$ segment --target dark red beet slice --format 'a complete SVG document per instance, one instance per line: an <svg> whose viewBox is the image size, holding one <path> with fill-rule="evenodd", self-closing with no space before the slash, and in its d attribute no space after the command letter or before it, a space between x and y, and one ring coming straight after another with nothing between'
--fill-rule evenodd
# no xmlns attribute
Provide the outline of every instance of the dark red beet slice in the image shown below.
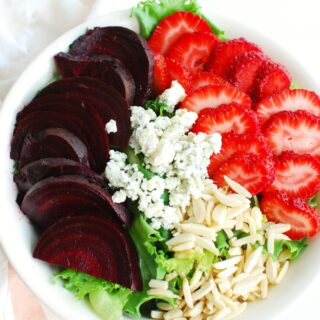
<svg viewBox="0 0 320 320"><path fill-rule="evenodd" d="M104 179L86 166L78 162L69 159L63 158L45 158L30 163L22 167L19 171L18 175L15 176L14 179L21 193L27 192L33 185L42 180L51 177L56 177L64 175L79 175L84 177L90 182L98 185L105 188L105 183Z"/></svg>
<svg viewBox="0 0 320 320"><path fill-rule="evenodd" d="M92 55L101 54L108 55L116 58L123 62L127 66L134 78L136 89L134 103L141 106L150 96L151 92L153 77L153 55L145 40L132 30L121 27L106 27L104 28L97 28L90 30L83 36L76 40L70 47L69 53L73 56L87 57Z"/></svg>
<svg viewBox="0 0 320 320"><path fill-rule="evenodd" d="M108 136L105 130L105 125L103 120L94 107L78 100L74 101L67 100L62 97L55 97L55 100L51 99L35 100L25 107L17 116L17 122L11 146L11 157L18 161L24 137L28 134L41 131L45 129L54 127L66 129L76 135L87 147L94 160L90 159L91 166L99 172L104 170L109 154L109 149Z"/></svg>
<svg viewBox="0 0 320 320"><path fill-rule="evenodd" d="M130 116L128 105L122 96L113 87L99 80L86 77L78 78L69 78L54 82L49 86L43 89L37 96L36 100L47 97L48 101L56 101L70 99L76 103L81 101L81 105L88 105L92 108L95 108L102 118L105 124L112 119L116 121L118 131L109 135L109 141L111 145L122 147L127 147L131 133ZM26 109L21 112L27 112Z"/></svg>
<svg viewBox="0 0 320 320"><path fill-rule="evenodd" d="M75 57L65 53L59 53L54 57L57 68L63 78L85 76L99 79L115 87L125 99L130 106L133 102L135 91L135 82L128 68L117 58L105 55L101 56L83 57Z"/></svg>
<svg viewBox="0 0 320 320"><path fill-rule="evenodd" d="M34 250L33 255L36 258L65 268L69 268L92 275L92 276L116 283L136 291L142 291L142 281L138 263L138 258L133 243L125 230L115 222L101 217L89 215L83 216L76 216L61 219L53 225L48 228L41 236Z"/></svg>
<svg viewBox="0 0 320 320"><path fill-rule="evenodd" d="M68 175L63 176L47 178L35 184L26 194L22 202L21 207L22 211L35 223L43 229L54 223L62 217L78 215L85 215L91 212L104 216L111 219L115 219L127 225L130 225L130 214L126 208L121 204L114 203L111 196L108 191L97 185L91 183L82 176Z"/></svg>
<svg viewBox="0 0 320 320"><path fill-rule="evenodd" d="M43 158L52 157L64 157L68 159L71 159L89 167L89 157L87 148L79 138L72 133L64 129L58 128L49 128L49 129L28 135L24 140L20 156L19 165L23 166L29 163Z"/></svg>

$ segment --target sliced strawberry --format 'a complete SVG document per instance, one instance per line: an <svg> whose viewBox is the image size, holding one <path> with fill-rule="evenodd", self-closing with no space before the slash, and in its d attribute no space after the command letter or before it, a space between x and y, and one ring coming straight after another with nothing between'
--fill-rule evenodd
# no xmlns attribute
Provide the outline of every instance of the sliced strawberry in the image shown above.
<svg viewBox="0 0 320 320"><path fill-rule="evenodd" d="M247 94L250 94L258 71L260 67L268 58L260 52L254 51L248 51L250 52L245 52L238 55L233 59L232 59L228 75L228 79L231 84Z"/></svg>
<svg viewBox="0 0 320 320"><path fill-rule="evenodd" d="M310 112L316 116L320 116L320 100L319 96L315 93L311 91L301 89L289 90L289 89L283 91L268 98L262 100L256 107L256 111L260 119L264 122L268 120L271 116L278 112L283 111L289 111L304 110Z"/></svg>
<svg viewBox="0 0 320 320"><path fill-rule="evenodd" d="M276 190L287 193L290 196L297 196L306 199L308 199L317 193L320 189L320 161L316 158L308 154L300 155L296 154L290 151L286 151L277 158L275 162L275 179L271 185L267 188L266 192Z"/></svg>
<svg viewBox="0 0 320 320"><path fill-rule="evenodd" d="M304 237L312 237L320 230L320 216L318 210L307 205L305 201L298 197L289 197L284 193L276 191L265 194L260 202L260 206L262 211L270 221L277 223L291 224L291 230L286 233L292 239L300 239Z"/></svg>
<svg viewBox="0 0 320 320"><path fill-rule="evenodd" d="M160 94L171 85L171 83L167 66L165 59L162 55L159 54L154 56L154 73L153 90L156 96Z"/></svg>
<svg viewBox="0 0 320 320"><path fill-rule="evenodd" d="M216 132L221 133L234 132L239 134L246 133L256 133L260 131L260 127L258 119L255 112L245 107L236 103L232 103L230 104L225 104L221 105L216 108L211 108L203 109L199 114L198 118L193 127L192 131L196 133L202 132L210 134Z"/></svg>
<svg viewBox="0 0 320 320"><path fill-rule="evenodd" d="M165 58L165 59L167 66L168 74L169 72L170 85L173 80L177 80L184 88L187 92L189 90L190 86L190 80L191 78L189 73L186 68L182 67L179 63L174 60L169 58Z"/></svg>
<svg viewBox="0 0 320 320"><path fill-rule="evenodd" d="M162 55L166 55L172 45L184 34L190 32L206 32L210 33L211 29L208 23L197 15L193 13L189 12L177 12L163 19L158 25L153 32L148 42L149 46L150 46L154 53L161 53Z"/></svg>
<svg viewBox="0 0 320 320"><path fill-rule="evenodd" d="M265 189L268 184L270 168L268 168L268 163L264 161L261 157L252 153L244 152L239 152L234 154L227 160L223 162L219 165L215 171L213 176L211 177L216 183L220 187L225 186L224 176L227 176L231 179L237 182L247 189L252 195L256 195Z"/></svg>
<svg viewBox="0 0 320 320"><path fill-rule="evenodd" d="M227 160L234 154L238 152L247 152L255 154L263 159L267 162L269 162L268 166L270 169L274 165L271 151L269 146L264 136L258 133L254 134L243 134L227 133L222 135L222 147L220 153L212 155L210 159L210 164L208 168L208 173L211 178L213 176L216 169L222 162ZM272 182L274 178L274 169L270 170L268 183Z"/></svg>
<svg viewBox="0 0 320 320"><path fill-rule="evenodd" d="M319 157L320 155L320 119L306 111L298 110L300 111L282 111L272 116L266 123L263 128L263 132L274 154L278 156L285 150L292 151L298 154L310 154Z"/></svg>
<svg viewBox="0 0 320 320"><path fill-rule="evenodd" d="M218 76L213 73L204 71L200 71L193 76L191 80L191 91L194 91L202 87L209 85L215 85L230 86L230 83L224 79Z"/></svg>
<svg viewBox="0 0 320 320"><path fill-rule="evenodd" d="M185 108L191 111L198 113L203 109L208 108L215 108L222 104L227 104L235 102L249 108L251 107L251 98L239 90L230 86L205 86L194 91L185 98L181 105L182 108Z"/></svg>
<svg viewBox="0 0 320 320"><path fill-rule="evenodd" d="M175 60L181 64L184 67L188 69L190 73L194 74L199 71L203 70L203 65L207 62L212 51L217 44L222 41L212 33L202 32L194 32L192 33L187 33L181 36L172 46L168 52L166 56Z"/></svg>
<svg viewBox="0 0 320 320"><path fill-rule="evenodd" d="M268 61L261 66L257 74L255 82L252 93L256 102L258 102L265 98L272 96L274 94L282 92L282 91L290 88L291 81L291 77L288 72L284 67L279 64L273 63L275 62Z"/></svg>
<svg viewBox="0 0 320 320"><path fill-rule="evenodd" d="M240 39L235 39L226 41L219 44L216 47L213 51L206 66L207 70L216 74L224 78L226 77L230 66L230 63L234 57L244 52L255 51L261 52L260 48L254 44L249 42L243 38L238 38Z"/></svg>

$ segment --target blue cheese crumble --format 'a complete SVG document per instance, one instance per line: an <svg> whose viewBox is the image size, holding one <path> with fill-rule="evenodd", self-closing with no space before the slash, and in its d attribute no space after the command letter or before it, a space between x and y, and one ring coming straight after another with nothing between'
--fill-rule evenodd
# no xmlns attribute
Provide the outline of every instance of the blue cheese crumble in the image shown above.
<svg viewBox="0 0 320 320"><path fill-rule="evenodd" d="M107 133L111 134L109 133L116 133L117 131L117 125L115 120L112 119L106 123L105 128L107 132Z"/></svg>
<svg viewBox="0 0 320 320"><path fill-rule="evenodd" d="M131 109L131 126L133 131L129 144L136 154L142 154L145 162L145 167L157 175L148 180L144 177L136 164L128 164L126 154L114 150L110 151L110 159L106 166L105 173L111 187L116 190L113 196L113 201L122 204L127 198L138 202L138 209L144 213L151 221L152 226L156 229L163 227L167 229L172 229L176 223L181 221L191 198L200 198L203 193L205 180L208 176L207 169L210 162L210 158L213 153L219 153L221 148L221 135L217 133L211 134L200 133L196 134L189 131L197 119L197 114L183 109L176 110L174 117L159 116L152 110L148 110L135 105ZM163 201L162 196L165 191L169 194L169 203L167 206ZM181 95L174 103L176 104L185 97Z"/></svg>

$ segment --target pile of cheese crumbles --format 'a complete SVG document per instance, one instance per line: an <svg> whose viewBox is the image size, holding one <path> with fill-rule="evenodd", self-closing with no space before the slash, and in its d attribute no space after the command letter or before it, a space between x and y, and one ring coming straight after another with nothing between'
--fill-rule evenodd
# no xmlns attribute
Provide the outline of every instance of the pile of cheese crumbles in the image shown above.
<svg viewBox="0 0 320 320"><path fill-rule="evenodd" d="M205 274L198 269L196 269L190 280L186 277L182 278L182 288L178 296L169 290L169 281L181 276L175 272L166 275L165 280L151 280L149 284L150 289L147 293L154 296L177 298L177 304L174 308L167 303L161 302L157 304L158 310L153 310L150 316L154 319L176 320L189 319L197 320L204 319L212 320L233 319L240 315L247 308L247 302L266 298L269 286L279 284L284 277L289 267L288 257L284 251L276 262L270 257L274 252L274 246L275 240L290 240L284 233L290 229L289 225L269 223L264 223L264 218L258 206L252 208L250 200L251 194L241 186L227 177L225 177L227 188L220 189L209 179L205 180L205 187L202 197L197 199L193 198L184 215L182 221L177 224L173 232L173 237L167 243L170 251L174 252L176 257L187 257L195 251L207 250L217 256L221 255L214 243L218 232L223 230L230 240L229 245L228 258L224 260L220 257L218 262L213 263L211 270ZM244 231L249 235L238 239L232 230ZM265 245L267 252L262 249ZM230 194L230 188L234 193Z"/></svg>

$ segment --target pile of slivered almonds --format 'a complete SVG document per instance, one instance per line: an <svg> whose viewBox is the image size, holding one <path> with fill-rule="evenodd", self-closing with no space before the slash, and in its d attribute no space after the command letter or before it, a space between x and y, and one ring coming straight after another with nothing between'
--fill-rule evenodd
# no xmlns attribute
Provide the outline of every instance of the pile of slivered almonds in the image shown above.
<svg viewBox="0 0 320 320"><path fill-rule="evenodd" d="M205 274L196 268L191 278L183 277L182 282L182 289L178 296L169 290L169 282L179 275L175 272L166 275L165 280L151 280L149 284L150 289L148 293L154 296L177 298L176 308L165 302L159 302L157 306L159 310L153 310L150 316L154 319L174 320L191 319L195 320L206 319L211 320L234 319L246 309L247 302L266 298L269 286L279 284L284 277L289 267L288 256L285 251L281 253L278 260L274 261L271 256L274 251L274 240L290 240L284 233L290 229L289 225L269 223L264 223L264 217L258 207L251 208L250 202L251 194L239 184L225 176L227 187L220 190L210 179L206 180L204 194L200 199L193 199L182 220L176 227L173 233L173 237L167 243L169 249L175 253L175 257L185 258L197 250L206 250L219 257L220 253L214 243L218 232L224 230L229 239L228 257L224 260L220 257L212 266L211 270ZM249 235L239 238L234 235L235 230L240 230ZM263 249L264 244L268 252ZM234 193L227 192L231 189Z"/></svg>

